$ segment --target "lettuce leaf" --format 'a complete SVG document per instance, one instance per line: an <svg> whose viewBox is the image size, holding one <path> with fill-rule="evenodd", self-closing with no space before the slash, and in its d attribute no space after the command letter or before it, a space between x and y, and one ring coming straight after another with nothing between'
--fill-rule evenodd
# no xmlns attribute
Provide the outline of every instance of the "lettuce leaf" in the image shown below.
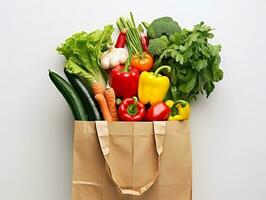
<svg viewBox="0 0 266 200"><path fill-rule="evenodd" d="M102 52L106 51L108 47L112 42L111 36L114 30L113 25L106 25L103 30L97 30L90 33L85 32L81 32L73 34L72 36L65 40L65 42L58 46L57 50L60 54L64 55L67 61L65 67L69 73L74 74L78 76L83 79L90 87L94 81L99 82L105 85L106 83L107 76L103 69L101 68L100 63L100 59Z"/></svg>

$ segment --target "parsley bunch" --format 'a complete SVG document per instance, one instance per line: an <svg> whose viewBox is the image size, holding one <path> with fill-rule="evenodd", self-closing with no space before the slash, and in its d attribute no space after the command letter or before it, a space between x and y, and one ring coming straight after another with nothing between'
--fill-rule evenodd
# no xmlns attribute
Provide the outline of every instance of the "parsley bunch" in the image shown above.
<svg viewBox="0 0 266 200"><path fill-rule="evenodd" d="M175 32L170 35L162 35L156 38L150 39L149 52L156 58L155 68L163 65L167 65L171 66L171 72L166 74L168 75L171 81L171 85L166 98L174 100L183 99L190 101L197 98L195 97L200 93L205 93L207 98L214 89L214 83L223 79L223 72L220 67L221 58L219 54L222 46L210 44L209 41L214 35L210 32L213 30L202 22L194 26L193 30L182 29L182 30Z"/></svg>

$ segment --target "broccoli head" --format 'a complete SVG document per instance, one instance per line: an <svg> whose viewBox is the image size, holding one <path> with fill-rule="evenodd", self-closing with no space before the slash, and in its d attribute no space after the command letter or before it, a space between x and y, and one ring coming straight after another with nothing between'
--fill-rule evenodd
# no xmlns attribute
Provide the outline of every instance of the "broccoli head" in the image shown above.
<svg viewBox="0 0 266 200"><path fill-rule="evenodd" d="M162 17L155 20L150 24L148 28L147 33L150 39L151 38L157 38L163 35L167 35L168 36L175 32L180 32L181 30L179 24L170 17Z"/></svg>
<svg viewBox="0 0 266 200"><path fill-rule="evenodd" d="M158 55L162 54L162 53L168 46L169 41L167 37L166 36L162 36L159 38L152 39L149 41L149 45L148 48L149 52L153 55Z"/></svg>

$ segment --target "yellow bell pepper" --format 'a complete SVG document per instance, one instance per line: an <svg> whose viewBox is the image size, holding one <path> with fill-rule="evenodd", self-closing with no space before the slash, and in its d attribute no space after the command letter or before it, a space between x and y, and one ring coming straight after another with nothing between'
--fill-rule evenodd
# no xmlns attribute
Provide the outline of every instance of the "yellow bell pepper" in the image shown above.
<svg viewBox="0 0 266 200"><path fill-rule="evenodd" d="M179 100L175 102L171 100L168 100L165 102L167 106L171 109L171 113L168 119L169 120L188 120L190 116L190 107L189 103L183 100Z"/></svg>
<svg viewBox="0 0 266 200"><path fill-rule="evenodd" d="M138 93L139 101L144 104L148 104L149 102L152 106L153 105L164 100L170 85L170 81L168 77L160 75L159 73L162 69L166 69L170 72L171 71L171 67L167 66L160 66L154 73L145 71L141 73L139 80L138 87Z"/></svg>

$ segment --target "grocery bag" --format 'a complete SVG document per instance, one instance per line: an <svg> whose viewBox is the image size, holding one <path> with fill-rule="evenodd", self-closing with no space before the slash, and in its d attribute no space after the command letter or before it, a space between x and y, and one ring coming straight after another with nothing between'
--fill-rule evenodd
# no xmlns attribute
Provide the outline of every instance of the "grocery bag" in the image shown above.
<svg viewBox="0 0 266 200"><path fill-rule="evenodd" d="M94 122L88 121L75 121L74 128L73 161L72 192L72 200L192 200L192 168L191 145L189 125L189 121L166 121L144 122L114 122L98 121Z"/></svg>

